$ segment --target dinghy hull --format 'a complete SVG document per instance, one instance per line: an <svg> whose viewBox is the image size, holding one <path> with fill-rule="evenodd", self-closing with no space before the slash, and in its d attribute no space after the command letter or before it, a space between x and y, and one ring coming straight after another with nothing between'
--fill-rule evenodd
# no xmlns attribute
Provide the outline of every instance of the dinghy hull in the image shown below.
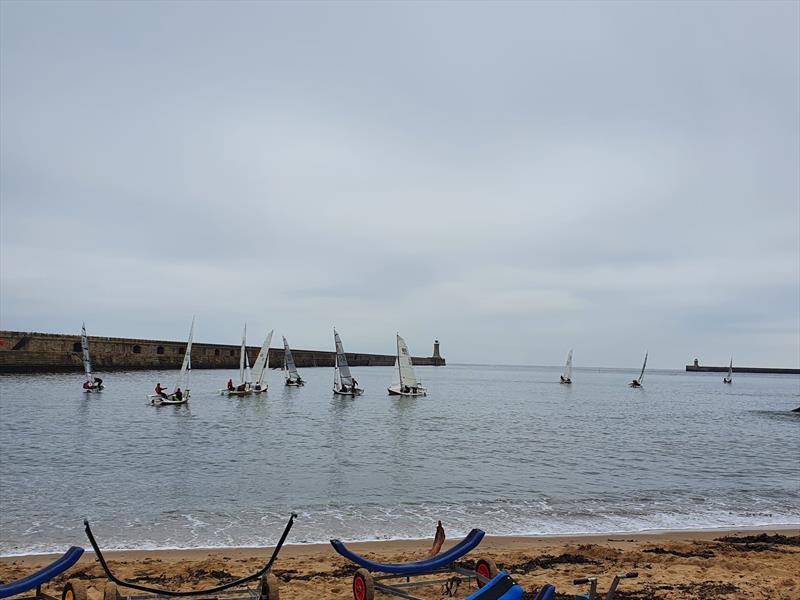
<svg viewBox="0 0 800 600"><path fill-rule="evenodd" d="M418 387L416 392L411 391L407 392L403 391L397 386L394 386L387 388L389 395L398 396L413 397L426 396L427 392L424 388Z"/></svg>

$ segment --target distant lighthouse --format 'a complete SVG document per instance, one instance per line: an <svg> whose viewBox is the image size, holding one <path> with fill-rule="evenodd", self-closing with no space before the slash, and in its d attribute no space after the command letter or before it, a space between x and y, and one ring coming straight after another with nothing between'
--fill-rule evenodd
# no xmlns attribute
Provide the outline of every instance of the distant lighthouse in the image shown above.
<svg viewBox="0 0 800 600"><path fill-rule="evenodd" d="M439 340L437 339L434 341L433 354L430 360L430 364L434 366L442 366L446 365L445 359L441 357Z"/></svg>

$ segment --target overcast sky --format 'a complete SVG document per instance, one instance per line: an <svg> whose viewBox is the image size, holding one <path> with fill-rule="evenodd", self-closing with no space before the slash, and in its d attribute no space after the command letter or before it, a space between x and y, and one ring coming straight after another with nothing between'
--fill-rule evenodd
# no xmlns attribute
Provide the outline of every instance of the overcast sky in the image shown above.
<svg viewBox="0 0 800 600"><path fill-rule="evenodd" d="M1 329L78 333L83 320L91 334L182 340L195 313L198 341L236 344L245 320L254 346L271 327L299 348L331 349L334 324L349 351L393 353L395 330L405 336L413 354L428 355L437 336L448 361L559 365L573 346L576 365L637 367L648 349L653 367L678 368L697 355L704 362L799 367L800 354L800 2L487 3L22 2L0 1Z"/></svg>

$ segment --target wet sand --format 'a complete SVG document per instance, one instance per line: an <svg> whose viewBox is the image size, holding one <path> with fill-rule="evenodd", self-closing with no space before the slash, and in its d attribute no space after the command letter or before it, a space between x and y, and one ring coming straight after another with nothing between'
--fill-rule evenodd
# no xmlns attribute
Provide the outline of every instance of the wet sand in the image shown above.
<svg viewBox="0 0 800 600"><path fill-rule="evenodd" d="M800 597L800 529L785 529L739 530L555 537L488 537L461 563L470 568L479 557L492 558L500 567L508 570L530 595L545 582L554 584L562 598L573 598L575 593L587 591L588 587L572 585L573 578L600 575L599 591L604 592L616 573L638 571L639 578L622 580L617 599L723 599L752 598L796 600ZM106 557L117 576L146 585L160 586L172 589L196 589L223 582L258 571L270 555L270 548L238 548L234 549L210 549L108 552ZM280 596L283 600L352 599L351 582L355 567L326 544L284 546L272 570L280 581ZM424 558L432 542L428 540L353 543L350 547L365 556L384 562L402 562ZM105 580L92 552L86 554L72 569L46 586L48 592L59 597L64 584L71 577L88 581L90 600L101 600ZM52 555L0 558L0 579L7 581L22 577L53 559ZM414 594L426 599L443 598L441 585L414 588ZM474 583L465 581L460 584L453 598L464 598L474 591ZM459 540L447 540L445 549Z"/></svg>

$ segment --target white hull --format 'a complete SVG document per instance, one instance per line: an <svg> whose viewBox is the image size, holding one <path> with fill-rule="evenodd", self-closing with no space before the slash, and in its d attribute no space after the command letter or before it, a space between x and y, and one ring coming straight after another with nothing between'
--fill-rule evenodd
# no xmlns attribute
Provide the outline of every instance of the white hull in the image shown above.
<svg viewBox="0 0 800 600"><path fill-rule="evenodd" d="M223 389L219 390L221 396L247 396L252 394L255 392L251 389L249 389L242 391Z"/></svg>
<svg viewBox="0 0 800 600"><path fill-rule="evenodd" d="M723 383L727 384L731 384L732 382L732 380L728 378L724 378L726 379L723 379Z"/></svg>
<svg viewBox="0 0 800 600"><path fill-rule="evenodd" d="M571 379L565 379L562 375L560 382L562 384L572 384L572 383Z"/></svg>
<svg viewBox="0 0 800 600"><path fill-rule="evenodd" d="M285 383L286 386L291 386L298 387L303 386L305 382L301 381L299 382L292 380L287 379Z"/></svg>
<svg viewBox="0 0 800 600"><path fill-rule="evenodd" d="M147 397L152 405L178 405L187 403L189 399L189 395L187 392L180 401L169 396L166 398L156 394L149 394Z"/></svg>
<svg viewBox="0 0 800 600"><path fill-rule="evenodd" d="M265 386L265 387L258 389L253 388L252 392L256 394L266 393L268 390L268 386Z"/></svg>
<svg viewBox="0 0 800 600"><path fill-rule="evenodd" d="M418 386L416 392L410 391L406 392L401 390L400 386L392 386L386 389L390 395L395 395L409 397L413 397L426 396L427 392L424 387Z"/></svg>
<svg viewBox="0 0 800 600"><path fill-rule="evenodd" d="M333 389L334 394L345 396L355 396L362 395L364 391L364 389L358 388L354 391L344 391Z"/></svg>

